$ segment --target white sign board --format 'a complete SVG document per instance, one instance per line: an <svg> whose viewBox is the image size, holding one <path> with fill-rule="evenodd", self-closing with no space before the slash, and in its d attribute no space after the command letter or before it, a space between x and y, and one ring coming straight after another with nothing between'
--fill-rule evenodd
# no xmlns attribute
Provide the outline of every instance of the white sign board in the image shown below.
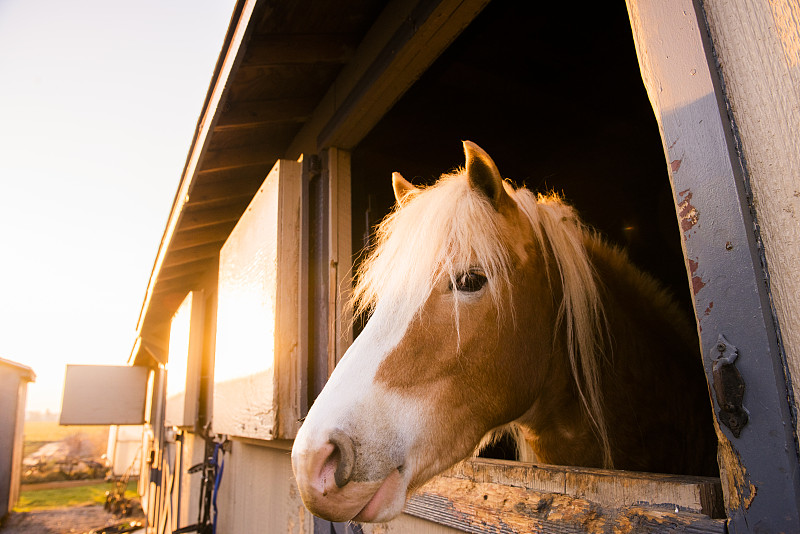
<svg viewBox="0 0 800 534"><path fill-rule="evenodd" d="M149 371L147 367L133 366L67 365L60 420L60 425L130 425L143 424Z"/></svg>

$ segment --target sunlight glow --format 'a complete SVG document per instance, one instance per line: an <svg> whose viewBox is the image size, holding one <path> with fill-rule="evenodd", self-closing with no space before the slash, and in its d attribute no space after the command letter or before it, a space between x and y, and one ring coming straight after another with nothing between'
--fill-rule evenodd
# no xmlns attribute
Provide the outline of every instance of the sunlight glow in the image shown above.
<svg viewBox="0 0 800 534"><path fill-rule="evenodd" d="M0 130L0 236L3 242L3 260L0 264L0 356L32 367L38 378L28 389L27 410L59 412L66 364L125 364L136 335L136 322L156 253L233 10L234 0L189 0L122 2L95 0L1 0L0 5L0 118L3 126Z"/></svg>
<svg viewBox="0 0 800 534"><path fill-rule="evenodd" d="M187 369L189 350L192 299L193 293L190 292L186 297L174 315L171 322L167 371L167 383L166 390L168 398L186 390Z"/></svg>
<svg viewBox="0 0 800 534"><path fill-rule="evenodd" d="M266 288L253 279L255 287L240 279L233 282L229 277L227 285L220 281L217 328L216 349L215 381L219 382L244 377L272 369L274 358L274 328L275 320L274 305L274 292L271 296Z"/></svg>

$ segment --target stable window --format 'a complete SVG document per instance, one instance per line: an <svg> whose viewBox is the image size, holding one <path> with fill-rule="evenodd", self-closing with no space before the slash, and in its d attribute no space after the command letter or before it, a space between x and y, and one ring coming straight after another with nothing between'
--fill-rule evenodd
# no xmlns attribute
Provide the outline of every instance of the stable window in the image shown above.
<svg viewBox="0 0 800 534"><path fill-rule="evenodd" d="M693 321L694 310L662 138L639 69L625 5L583 6L578 12L553 4L539 6L534 14L523 5L496 2L489 5L360 142L351 152L351 238L356 268L362 247L370 246L373 228L395 204L389 176L397 170L416 184L432 184L441 173L463 164L460 139L475 141L494 158L504 176L536 192L560 191L588 224L599 229L611 242L626 248L634 263L669 287L689 320ZM504 460L478 459L467 462L427 483L405 508L408 514L466 530L488 521L545 526L560 522L582 524L595 515L637 518L647 524L646 506L660 507L676 514L673 520L720 532L725 524L709 519L724 517L720 484L715 478L633 473L554 466L535 466ZM489 453L496 458L512 458L506 449ZM356 322L356 336L365 317ZM704 373L699 360L696 373Z"/></svg>
<svg viewBox="0 0 800 534"><path fill-rule="evenodd" d="M747 193L706 26L704 6L687 0L628 0L628 14L621 6L536 6L536 12L520 11L490 37L475 38L475 28L489 24L492 11L524 9L497 0L396 2L378 19L301 137L329 150L321 153L322 173L311 184L321 192L320 229L332 238L318 252L314 279L325 286L310 302L314 324L327 323L327 344L313 340L308 400L312 400L350 336L335 313L341 308L336 285L351 261L343 259L342 244L351 240L353 253L370 240L370 229L393 204L388 173L397 170L418 183L435 180L442 171L462 162L458 139L476 140L500 163L503 174L534 189L560 188L587 221L603 230L611 239L628 246L635 261L674 289L689 316L695 315L706 376L714 387L711 403L719 421L720 459L725 487L725 512L733 528L769 525L780 530L796 508L794 477L775 474L796 472L796 453L781 359L747 199ZM406 512L469 531L497 529L502 504L511 504L521 529L540 523L556 532L577 521L577 529L590 528L577 516L551 504L565 502L590 522L600 518L647 528L648 521L668 521L655 527L724 532L725 522L708 518L720 513L701 503L684 508L668 480L649 474L633 487L628 474L556 467L552 468L478 459L433 480L420 494L437 487L423 507L409 502ZM470 54L449 64L454 76L441 78L440 93L424 92L424 86L452 53L448 48L465 27L474 36ZM746 378L745 399L713 380L712 369L729 371L734 363ZM596 114L609 100L623 112L635 110L651 125L638 136L614 113ZM696 503L720 502L702 486L710 480L716 496L720 487L713 478L695 485ZM426 98L439 100L432 113L421 114L407 101L416 93L423 110ZM532 110L555 119L555 132L533 131L540 124ZM628 128L627 152L610 152L606 138L619 140ZM742 429L741 414L748 406L760 413ZM655 165L638 180L631 162ZM587 182L564 170L587 170L598 182ZM566 132L559 120L572 118L567 143L553 143ZM462 128L467 116L482 126L476 134ZM645 141L653 136L653 110L661 143ZM340 193L350 190L352 179L352 212ZM621 74L620 87L598 87ZM628 495L600 505L601 495ZM634 61L626 73L618 69L625 57ZM493 490L473 499L481 483ZM611 186L620 194L603 205ZM446 113L453 102L462 104L459 113ZM625 41L616 55L605 47ZM459 102L459 95L471 92L478 98ZM637 206L629 202L640 195L648 199ZM352 168L340 165L352 154ZM451 47L456 52L465 39L458 39ZM637 52L632 56L630 30ZM651 103L642 94L642 79ZM530 47L545 51L536 57ZM521 487L524 499L514 501ZM651 155L640 158L639 147ZM609 174L614 182L599 181Z"/></svg>

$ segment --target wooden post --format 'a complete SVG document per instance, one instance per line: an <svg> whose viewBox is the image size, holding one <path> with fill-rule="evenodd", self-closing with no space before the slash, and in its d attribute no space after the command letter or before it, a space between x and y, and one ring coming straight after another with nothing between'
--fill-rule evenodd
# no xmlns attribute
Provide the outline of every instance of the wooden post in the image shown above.
<svg viewBox="0 0 800 534"><path fill-rule="evenodd" d="M712 390L717 389L711 370L721 353L737 352L735 363L744 383L743 408L749 412L749 422L742 428L734 431L719 422L720 404L713 402L720 445L720 467L730 532L800 532L798 461L783 364L758 249L759 245L748 201L746 185L727 112L729 104L720 83L702 8L694 5L691 0L628 0L629 13L642 75L660 127L682 234L689 282L693 294L706 374Z"/></svg>
<svg viewBox="0 0 800 534"><path fill-rule="evenodd" d="M351 178L350 169L350 152L331 147L328 151L327 165L330 203L329 216L329 300L328 304L329 316L328 371L329 375L352 342L353 333L352 326L352 310L350 304L352 276L351 202L350 191Z"/></svg>

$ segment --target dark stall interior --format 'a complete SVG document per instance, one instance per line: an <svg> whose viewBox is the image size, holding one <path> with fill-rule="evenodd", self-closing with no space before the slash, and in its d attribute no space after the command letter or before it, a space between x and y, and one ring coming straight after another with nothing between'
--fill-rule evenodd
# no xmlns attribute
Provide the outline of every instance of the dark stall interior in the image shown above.
<svg viewBox="0 0 800 534"><path fill-rule="evenodd" d="M534 10L525 2L493 1L354 150L352 160L353 249L357 256L372 228L388 213L394 201L390 178L396 170L417 185L433 183L440 175L463 164L462 139L474 140L492 156L504 177L538 192L557 191L575 206L586 222L600 230L609 240L626 248L634 262L673 289L689 314L692 310L674 206L658 127L641 79L625 3L592 3L577 10L561 3L537 3Z"/></svg>

